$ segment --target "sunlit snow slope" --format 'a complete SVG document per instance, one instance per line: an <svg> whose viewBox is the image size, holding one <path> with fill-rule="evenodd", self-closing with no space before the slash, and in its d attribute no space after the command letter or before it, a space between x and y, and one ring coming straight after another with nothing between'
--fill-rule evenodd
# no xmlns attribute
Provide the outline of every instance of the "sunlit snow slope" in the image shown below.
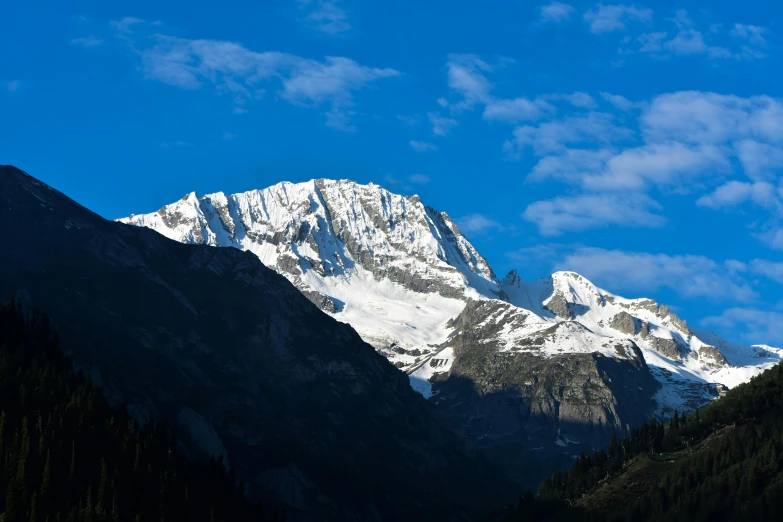
<svg viewBox="0 0 783 522"><path fill-rule="evenodd" d="M432 377L447 375L455 357L447 323L462 312L469 300L499 300L504 306L483 320L493 322L491 338L484 339L488 350L501 351L536 345L535 353L543 357L577 352L599 353L613 358L627 356L613 347L632 341L639 347L655 378L663 385L655 398L663 415L675 408L689 409L710 400L724 387L733 387L781 360L781 350L769 347L744 347L731 344L710 333L693 331L666 307L648 299L625 299L598 288L577 273L563 272L526 284L513 271L500 283L487 263L446 214L425 206L417 196L407 197L393 194L375 184L361 185L350 181L315 180L297 184L284 182L265 189L230 195L219 193L197 197L194 192L156 212L120 219L126 223L149 227L176 241L242 249L253 252L267 265L285 276L326 312L347 323L394 364L411 374L412 386L428 397ZM565 328L551 329L561 322L573 322Z"/></svg>
<svg viewBox="0 0 783 522"><path fill-rule="evenodd" d="M363 338L382 352L398 367L409 370L431 356L435 346L445 341L448 333L445 323L460 312L467 298L503 297L499 284L488 264L465 238L449 216L423 205L419 198L395 195L376 185L360 185L350 181L313 180L305 183L280 183L266 189L231 195L219 193L198 197L192 193L154 213L129 217L119 221L153 229L170 238L183 242L235 247L253 252L267 265L285 276L325 311L352 325Z"/></svg>

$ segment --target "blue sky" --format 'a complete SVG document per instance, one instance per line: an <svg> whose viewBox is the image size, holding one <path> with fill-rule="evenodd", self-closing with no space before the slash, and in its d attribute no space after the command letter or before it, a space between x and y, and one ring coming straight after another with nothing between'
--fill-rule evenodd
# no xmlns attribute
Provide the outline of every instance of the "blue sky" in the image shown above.
<svg viewBox="0 0 783 522"><path fill-rule="evenodd" d="M626 3L538 2L524 0L360 2L356 0L275 0L248 2L161 1L12 2L2 8L0 35L0 162L19 166L108 218L155 210L189 192L233 192L322 177L372 181L399 193L418 193L426 203L452 215L501 276L514 267L528 280L561 268L579 271L606 289L629 297L648 296L673 305L693 326L709 328L737 341L783 344L783 68L781 43L783 4L760 0Z"/></svg>

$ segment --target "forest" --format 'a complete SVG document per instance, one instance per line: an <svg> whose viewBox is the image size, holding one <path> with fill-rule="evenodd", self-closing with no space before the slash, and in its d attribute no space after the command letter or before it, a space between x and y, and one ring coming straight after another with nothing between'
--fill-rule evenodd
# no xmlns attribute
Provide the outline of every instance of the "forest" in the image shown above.
<svg viewBox="0 0 783 522"><path fill-rule="evenodd" d="M243 488L219 460L190 461L176 451L176 428L152 421L143 427L122 408L111 406L98 388L82 372L74 373L72 361L63 354L47 317L34 311L23 311L13 300L8 305L0 304L0 470L0 520L7 522L197 521L212 522L275 520L284 518L283 514L269 513L246 499Z"/></svg>

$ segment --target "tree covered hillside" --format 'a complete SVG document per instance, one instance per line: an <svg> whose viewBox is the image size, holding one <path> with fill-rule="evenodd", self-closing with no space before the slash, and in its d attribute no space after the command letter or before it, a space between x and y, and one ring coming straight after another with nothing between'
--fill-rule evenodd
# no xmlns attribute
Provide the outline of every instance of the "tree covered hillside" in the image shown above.
<svg viewBox="0 0 783 522"><path fill-rule="evenodd" d="M520 498L518 505L507 514L507 520L588 521L736 521L783 520L783 365L779 365L746 383L737 387L709 406L688 416L677 415L666 425L653 421L642 425L626 440L614 440L607 450L600 450L589 456L581 455L568 470L557 473L542 483L536 495L529 493Z"/></svg>
<svg viewBox="0 0 783 522"><path fill-rule="evenodd" d="M112 408L98 388L81 374L74 374L71 361L62 354L46 317L38 314L23 314L13 302L8 306L0 304L0 512L4 522L107 521L247 521L264 519L258 507L245 500L241 486L237 487L231 474L217 461L194 463L175 453L173 431L162 425L142 427L122 409Z"/></svg>

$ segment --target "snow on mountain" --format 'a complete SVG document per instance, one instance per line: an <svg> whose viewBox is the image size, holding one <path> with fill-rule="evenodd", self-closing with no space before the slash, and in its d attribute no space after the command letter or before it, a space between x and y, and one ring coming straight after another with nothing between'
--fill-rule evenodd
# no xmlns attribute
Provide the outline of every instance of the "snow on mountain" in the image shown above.
<svg viewBox="0 0 783 522"><path fill-rule="evenodd" d="M691 330L687 324L667 307L649 299L626 299L599 288L580 275L572 272L558 272L547 278L525 284L513 270L500 284L512 304L538 313L547 321L556 323L564 321L581 324L594 334L605 339L631 339L641 350L647 364L658 381L663 385L657 395L658 413L666 417L674 408L690 410L711 399L716 391L734 387L778 363L783 357L783 349L757 346L749 347L732 344L709 332Z"/></svg>
<svg viewBox="0 0 783 522"><path fill-rule="evenodd" d="M460 312L466 300L503 296L498 281L486 261L467 240L447 214L425 207L417 196L407 197L396 195L374 184L362 185L349 181L315 180L297 184L282 182L266 189L230 195L219 193L197 197L194 192L154 213L132 216L118 221L151 228L170 238L181 242L233 247L253 252L267 265L285 276L325 311L352 325L363 338L382 352L397 366L408 370L433 354L433 347L445 341L448 333L445 323Z"/></svg>
<svg viewBox="0 0 783 522"><path fill-rule="evenodd" d="M736 346L706 332L694 331L666 307L648 299L626 299L602 290L578 274L563 271L527 284L513 271L500 283L485 259L474 248L447 214L425 206L417 196L407 197L393 194L375 184L361 185L350 181L315 180L296 184L284 182L265 189L229 195L220 192L199 197L194 192L152 214L132 215L119 221L153 229L176 241L250 250L267 265L285 276L322 310L347 323L395 365L411 374L412 386L428 397L431 393L430 381L447 376L456 356L449 338L454 329L450 322L462 312L468 302L494 300L493 314L477 327L496 351L529 352L545 357L571 353L594 353L617 358L629 357L635 343L661 387L656 397L659 414L696 407L714 398L725 387L733 387L781 360L783 352L777 348Z"/></svg>

